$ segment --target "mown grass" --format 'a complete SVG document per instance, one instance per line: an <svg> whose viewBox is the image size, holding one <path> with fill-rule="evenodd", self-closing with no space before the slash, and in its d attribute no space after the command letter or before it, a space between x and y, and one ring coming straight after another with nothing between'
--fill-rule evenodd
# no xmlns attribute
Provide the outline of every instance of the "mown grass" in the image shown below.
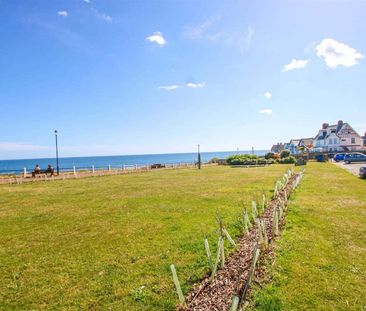
<svg viewBox="0 0 366 311"><path fill-rule="evenodd" d="M276 165L271 167L246 169L242 168L216 167L206 168L200 171L191 169L151 172L144 174L123 175L18 185L0 185L0 310L108 310L173 310L177 300L169 268L170 263L175 263L184 292L207 271L200 225L209 233L212 246L218 237L212 233L216 227L215 212L218 209L233 236L238 233L235 221L245 202L249 206L252 199L260 196L263 188L269 196L275 180L283 174L287 166ZM355 269L361 269L362 265L355 265Z"/></svg>
<svg viewBox="0 0 366 311"><path fill-rule="evenodd" d="M331 164L310 163L307 167L306 174L300 187L292 198L287 217L286 227L276 246L276 256L275 263L272 269L273 281L262 289L256 288L254 295L255 310L366 310L366 182Z"/></svg>

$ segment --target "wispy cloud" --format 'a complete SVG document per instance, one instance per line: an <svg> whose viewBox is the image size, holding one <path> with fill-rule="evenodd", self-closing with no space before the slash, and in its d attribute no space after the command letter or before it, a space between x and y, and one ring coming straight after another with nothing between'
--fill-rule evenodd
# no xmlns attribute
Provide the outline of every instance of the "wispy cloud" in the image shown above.
<svg viewBox="0 0 366 311"><path fill-rule="evenodd" d="M291 71L291 70L300 69L306 67L309 61L310 60L300 60L292 59L292 61L288 64L283 67L282 72Z"/></svg>
<svg viewBox="0 0 366 311"><path fill-rule="evenodd" d="M0 142L0 151L3 152L16 152L29 151L48 150L51 148L47 146L45 146L37 145L29 143L19 142Z"/></svg>
<svg viewBox="0 0 366 311"><path fill-rule="evenodd" d="M249 49L251 45L252 39L254 35L254 29L250 26L248 26L248 28L245 40L246 49L249 50Z"/></svg>
<svg viewBox="0 0 366 311"><path fill-rule="evenodd" d="M158 89L161 90L172 91L177 89L180 88L180 85L169 85L165 86L159 86Z"/></svg>
<svg viewBox="0 0 366 311"><path fill-rule="evenodd" d="M183 35L187 38L194 40L205 38L207 35L207 33L210 28L218 19L219 18L215 18L211 17L202 23L199 24L194 26L187 26L183 27Z"/></svg>
<svg viewBox="0 0 366 311"><path fill-rule="evenodd" d="M268 92L264 93L264 95L267 99L271 99L272 97L272 93Z"/></svg>
<svg viewBox="0 0 366 311"><path fill-rule="evenodd" d="M240 52L244 52L245 50L249 50L253 39L254 33L254 29L250 26L247 27L247 29L236 31L224 29L219 25L220 18L215 17L211 17L202 23L194 26L184 26L182 32L184 37L191 40L201 40L213 43L226 45L226 46L239 48Z"/></svg>
<svg viewBox="0 0 366 311"><path fill-rule="evenodd" d="M90 8L91 12L93 13L96 18L103 20L107 22L112 22L113 18L109 15L105 13L98 10L93 4L91 0L83 0L83 2L87 4Z"/></svg>
<svg viewBox="0 0 366 311"><path fill-rule="evenodd" d="M265 114L270 115L272 114L272 109L261 109L263 110L259 110L260 115L261 114Z"/></svg>
<svg viewBox="0 0 366 311"><path fill-rule="evenodd" d="M188 83L185 85L189 88L193 88L195 89L197 88L201 88L205 87L205 83L194 83L190 82L192 83Z"/></svg>
<svg viewBox="0 0 366 311"><path fill-rule="evenodd" d="M30 25L38 27L43 30L51 34L54 39L58 40L70 48L75 49L88 55L95 55L100 50L96 46L92 44L77 32L67 27L63 27L55 23L48 23L43 21L38 18L31 17L26 20Z"/></svg>
<svg viewBox="0 0 366 311"><path fill-rule="evenodd" d="M165 38L164 38L162 33L158 31L145 38L148 41L156 44L160 46L164 46L167 42Z"/></svg>
<svg viewBox="0 0 366 311"><path fill-rule="evenodd" d="M345 44L340 42L333 39L329 38L322 40L320 44L315 47L317 56L323 58L327 66L331 68L335 68L338 66L350 67L355 65L359 63L359 60L363 59L364 55L360 53L355 49Z"/></svg>
<svg viewBox="0 0 366 311"><path fill-rule="evenodd" d="M68 12L66 11L58 11L57 14L62 17L67 17L68 16Z"/></svg>
<svg viewBox="0 0 366 311"><path fill-rule="evenodd" d="M105 13L101 12L94 7L91 7L91 10L98 19L101 19L108 22L112 22L112 17L109 15ZM87 2L87 3L91 3L89 2L91 1Z"/></svg>
<svg viewBox="0 0 366 311"><path fill-rule="evenodd" d="M179 88L187 88L194 89L203 88L205 87L205 83L196 83L190 82L182 85L180 84L165 85L161 86L158 87L159 90L171 91L175 90Z"/></svg>

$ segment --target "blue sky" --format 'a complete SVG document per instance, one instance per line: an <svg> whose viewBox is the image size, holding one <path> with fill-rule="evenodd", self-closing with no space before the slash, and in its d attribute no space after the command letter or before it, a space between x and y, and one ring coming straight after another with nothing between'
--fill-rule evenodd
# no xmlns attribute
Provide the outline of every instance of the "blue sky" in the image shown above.
<svg viewBox="0 0 366 311"><path fill-rule="evenodd" d="M54 128L59 130L60 156L187 152L194 151L199 142L203 151L247 149L268 149L273 143L303 137L314 137L323 122L335 123L340 119L349 123L362 135L366 130L365 110L366 44L366 1L360 1L157 1L46 0L12 1L0 0L0 105L1 111L0 134L0 159L40 157L54 156Z"/></svg>

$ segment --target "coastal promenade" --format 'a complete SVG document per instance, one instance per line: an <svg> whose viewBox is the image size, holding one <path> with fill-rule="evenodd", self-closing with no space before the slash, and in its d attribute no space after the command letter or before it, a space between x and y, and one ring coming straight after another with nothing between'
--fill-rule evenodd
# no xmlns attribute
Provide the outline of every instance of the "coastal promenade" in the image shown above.
<svg viewBox="0 0 366 311"><path fill-rule="evenodd" d="M154 168L150 165L139 166L137 165L123 166L122 168L116 169L114 168L98 170L89 170L85 169L79 170L74 169L73 171L61 172L59 176L55 175L50 177L45 174L40 174L33 178L31 173L16 175L0 177L0 184L18 184L38 182L46 182L50 181L72 179L92 177L114 175L118 175L140 173L152 171L163 170L181 169L188 168L192 168L197 167L192 163L179 163L177 164L164 164L164 167L158 168ZM212 166L218 164L202 164L203 167Z"/></svg>

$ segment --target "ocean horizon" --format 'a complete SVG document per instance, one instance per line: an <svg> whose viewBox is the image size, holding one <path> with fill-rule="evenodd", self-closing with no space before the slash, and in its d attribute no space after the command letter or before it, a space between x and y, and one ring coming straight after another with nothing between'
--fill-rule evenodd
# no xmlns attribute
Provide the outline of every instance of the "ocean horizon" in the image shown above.
<svg viewBox="0 0 366 311"><path fill-rule="evenodd" d="M149 165L157 163L164 164L193 163L197 161L197 152L191 153L174 153L152 154L122 155L100 156L66 157L59 157L59 166L61 171L71 171L75 165L75 169L91 169L92 165L96 169L106 169L110 166L112 169L121 168L124 166L130 166L135 165L140 166ZM45 169L49 163L56 168L56 158L34 158L28 159L0 160L0 174L17 174L23 172L24 167L28 171L32 171L37 163L43 169ZM251 154L252 150L240 150L238 151L225 151L201 152L201 159L203 163L207 162L213 158L224 158L238 153L242 154L244 153ZM260 156L264 155L269 150L254 150L254 154Z"/></svg>

